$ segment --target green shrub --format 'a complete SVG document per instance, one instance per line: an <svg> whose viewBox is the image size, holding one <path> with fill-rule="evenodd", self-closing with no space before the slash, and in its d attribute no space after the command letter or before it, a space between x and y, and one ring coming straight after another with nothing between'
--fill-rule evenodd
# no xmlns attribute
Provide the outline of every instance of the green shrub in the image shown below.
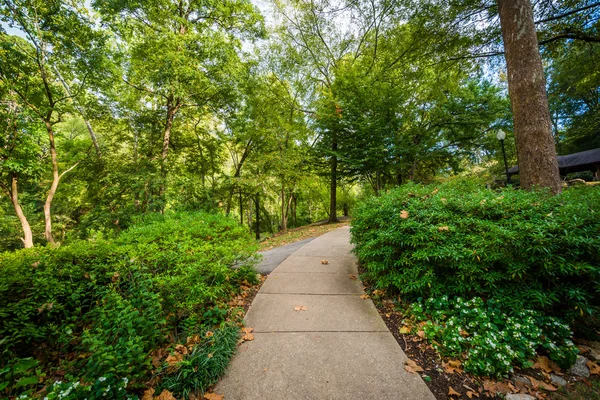
<svg viewBox="0 0 600 400"><path fill-rule="evenodd" d="M546 316L542 313L530 310L514 311L491 299L486 302L477 297L467 301L460 298L450 299L446 296L431 298L424 302L414 302L409 309L409 313L418 321L427 321L422 327L426 337L432 341L434 347L444 356L457 357L465 356L466 360L464 364L465 370L477 375L494 376L504 375L513 370L513 364L525 368L533 366L531 362L538 350L546 351L550 358L563 368L567 368L575 362L578 350L571 340L572 333L567 325L556 318Z"/></svg>
<svg viewBox="0 0 600 400"><path fill-rule="evenodd" d="M378 288L401 294L408 299L448 296L495 298L506 306L521 309L527 308L566 318L570 321L598 313L600 301L600 187L570 188L557 197L542 191L532 192L509 189L492 191L468 182L455 181L435 186L405 185L382 196L365 201L355 210L351 231L356 253L366 269L368 278L372 279Z"/></svg>
<svg viewBox="0 0 600 400"><path fill-rule="evenodd" d="M40 247L0 255L0 342L1 348L0 371L10 367L12 359L36 356L47 370L60 370L70 376L69 384L81 383L69 393L76 397L80 392L89 397L106 389L100 382L115 380L110 390L116 390L116 383L125 378L130 379L129 387L136 388L149 379L152 371L150 352L167 341L167 337L176 338L180 335L179 327L186 326L188 330L221 325L228 316L227 304L240 290L242 283L256 283L255 271L247 264L257 247L246 229L233 220L222 216L203 213L174 213L146 217L114 240L93 242L79 241L58 248ZM56 387L56 393L67 391L66 383ZM6 388L0 394L19 394ZM234 264L243 265L237 269L230 268Z"/></svg>

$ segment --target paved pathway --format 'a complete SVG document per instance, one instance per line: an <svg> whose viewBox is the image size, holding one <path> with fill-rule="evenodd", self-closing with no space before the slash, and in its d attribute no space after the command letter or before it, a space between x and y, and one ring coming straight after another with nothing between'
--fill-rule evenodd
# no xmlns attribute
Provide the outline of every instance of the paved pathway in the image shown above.
<svg viewBox="0 0 600 400"><path fill-rule="evenodd" d="M361 300L362 286L361 281L349 279L350 274L357 275L357 263L351 252L348 227L342 227L305 244L284 260L266 280L246 315L246 326L254 328L255 340L243 343L228 368L227 374L215 389L216 393L225 394L225 400L249 400L253 399L278 400L313 399L394 399L435 400L433 395L419 376L404 371L405 355L382 320L371 300ZM297 306L305 306L307 311L294 311ZM323 265L321 260L327 260L329 264Z"/></svg>
<svg viewBox="0 0 600 400"><path fill-rule="evenodd" d="M310 238L301 241L277 247L272 249L259 252L262 256L262 260L254 268L261 274L269 274L280 264L287 258L297 250L315 238Z"/></svg>

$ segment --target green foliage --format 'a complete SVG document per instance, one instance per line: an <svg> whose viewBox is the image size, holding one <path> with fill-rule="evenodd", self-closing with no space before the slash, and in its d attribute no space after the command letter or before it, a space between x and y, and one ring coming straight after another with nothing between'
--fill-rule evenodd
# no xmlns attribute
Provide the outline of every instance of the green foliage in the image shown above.
<svg viewBox="0 0 600 400"><path fill-rule="evenodd" d="M518 309L529 308L561 316L571 320L592 315L598 311L600 304L597 294L600 289L600 220L599 216L600 190L596 187L570 188L559 196L550 196L547 192L506 189L498 192L465 181L455 181L435 186L421 186L410 184L362 203L355 212L351 231L356 253L379 288L403 294L410 299L436 297L443 295L502 299L502 303Z"/></svg>
<svg viewBox="0 0 600 400"><path fill-rule="evenodd" d="M546 316L540 312L529 310L516 311L492 299L484 302L479 296L467 301L459 298L450 299L446 296L431 298L423 302L415 302L410 306L409 313L418 321L426 321L422 328L427 338L431 340L435 348L444 356L457 357L463 356L467 359L464 364L465 370L477 375L494 376L505 375L513 370L514 365L524 368L532 367L531 359L535 358L537 350L544 350L561 368L567 368L575 362L578 350L571 340L572 333L567 325L558 319Z"/></svg>
<svg viewBox="0 0 600 400"><path fill-rule="evenodd" d="M36 349L36 357L43 356L45 367L59 368L73 376L72 383L82 379L82 390L102 390L93 386L102 378L131 379L129 386L134 388L146 381L152 369L150 352L164 343L168 334L176 333L180 326L196 327L220 325L227 317L227 303L240 289L242 282L256 283L256 274L247 262L256 249L246 229L226 217L197 212L147 216L114 240L93 242L79 241L58 248L40 247L0 255L0 305L2 348L1 369L9 368L13 357L30 357ZM60 353L77 355L60 358ZM61 386L56 392L67 390ZM237 263L241 268L231 269Z"/></svg>
<svg viewBox="0 0 600 400"><path fill-rule="evenodd" d="M202 393L218 381L236 350L236 345L239 338L239 328L234 325L226 325L213 331L208 331L213 335L202 335L206 339L200 344L193 347L192 351L185 355L183 360L176 365L173 372L168 365L163 366L164 376L161 387L171 392L178 398L187 398L192 393Z"/></svg>

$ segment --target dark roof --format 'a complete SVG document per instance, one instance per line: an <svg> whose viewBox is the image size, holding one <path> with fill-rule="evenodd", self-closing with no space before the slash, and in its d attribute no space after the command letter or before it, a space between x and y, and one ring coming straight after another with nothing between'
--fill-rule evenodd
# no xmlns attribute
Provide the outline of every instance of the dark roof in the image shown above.
<svg viewBox="0 0 600 400"><path fill-rule="evenodd" d="M594 166L600 164L600 148L594 149L563 156L558 156L559 171L563 174L570 172L576 172L588 170ZM508 170L509 174L518 174L519 171L518 166L514 166Z"/></svg>

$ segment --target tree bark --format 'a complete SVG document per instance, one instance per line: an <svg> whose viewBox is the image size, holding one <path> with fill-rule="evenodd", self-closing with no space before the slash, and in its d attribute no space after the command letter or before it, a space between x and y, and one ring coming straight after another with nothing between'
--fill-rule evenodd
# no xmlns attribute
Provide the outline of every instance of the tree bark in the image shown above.
<svg viewBox="0 0 600 400"><path fill-rule="evenodd" d="M166 182L167 174L168 156L170 144L170 140L174 118L181 105L179 98L173 103L174 99L170 96L167 102L167 113L163 135L163 142L161 156L161 182L159 192L160 197L163 202L162 208L164 209L165 203Z"/></svg>
<svg viewBox="0 0 600 400"><path fill-rule="evenodd" d="M45 124L49 138L52 169L52 182L43 207L45 223L45 238L49 243L54 245L55 241L52 232L51 209L51 205L60 181L60 176L58 170L58 165L57 154L53 129L52 125L49 121L45 121Z"/></svg>
<svg viewBox="0 0 600 400"><path fill-rule="evenodd" d="M287 232L287 217L286 200L285 191L285 187L282 183L281 190L281 232Z"/></svg>
<svg viewBox="0 0 600 400"><path fill-rule="evenodd" d="M25 248L30 248L34 246L33 241L32 231L29 223L26 217L18 200L18 177L14 172L12 175L11 184L10 197L13 207L18 218L21 224L24 235L24 238L22 239Z"/></svg>
<svg viewBox="0 0 600 400"><path fill-rule="evenodd" d="M331 171L330 194L330 204L329 223L335 223L339 222L337 218L337 165L338 161L335 153L338 148L337 138L333 134L332 148L333 154L331 158Z"/></svg>
<svg viewBox="0 0 600 400"><path fill-rule="evenodd" d="M256 240L260 240L260 196L258 192L256 195L255 207L256 217L256 228L255 230Z"/></svg>
<svg viewBox="0 0 600 400"><path fill-rule="evenodd" d="M507 66L509 94L512 107L521 186L528 189L538 186L550 188L553 194L561 193L561 183L545 86L546 82L541 60L533 17L533 10L530 0L498 0L500 19Z"/></svg>

